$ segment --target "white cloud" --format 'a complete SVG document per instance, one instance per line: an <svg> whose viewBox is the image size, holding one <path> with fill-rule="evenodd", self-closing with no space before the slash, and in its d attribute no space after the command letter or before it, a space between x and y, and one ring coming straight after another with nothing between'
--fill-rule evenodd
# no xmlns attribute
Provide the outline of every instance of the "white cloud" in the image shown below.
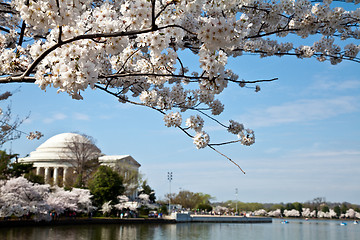
<svg viewBox="0 0 360 240"><path fill-rule="evenodd" d="M113 119L113 116L109 115L100 115L99 118L103 120L109 120Z"/></svg>
<svg viewBox="0 0 360 240"><path fill-rule="evenodd" d="M318 80L315 81L314 85L311 86L311 89L318 90L338 90L336 91L343 90L349 90L356 89L360 88L360 81L358 80L352 80L336 81L332 81L329 79L323 76L317 76Z"/></svg>
<svg viewBox="0 0 360 240"><path fill-rule="evenodd" d="M282 151L282 148L270 148L265 150L264 151L264 152L269 154L278 153Z"/></svg>
<svg viewBox="0 0 360 240"><path fill-rule="evenodd" d="M74 113L74 115L73 115L76 120L83 120L87 121L91 119L90 118L88 115L80 113Z"/></svg>
<svg viewBox="0 0 360 240"><path fill-rule="evenodd" d="M360 156L360 151L350 150L345 150L341 151L325 151L311 152L307 152L296 155L299 157L308 157L306 158L313 157L317 157L315 158L322 157L326 157L326 158L331 157L335 157L354 156ZM334 158L337 159L339 158Z"/></svg>
<svg viewBox="0 0 360 240"><path fill-rule="evenodd" d="M260 109L252 111L238 119L244 119L244 122L251 124L252 127L271 126L285 123L306 122L326 119L340 115L359 111L359 99L354 97L344 96L346 97L341 97L325 99L307 99L286 103L282 105L269 107L265 109Z"/></svg>
<svg viewBox="0 0 360 240"><path fill-rule="evenodd" d="M55 113L50 117L45 118L44 117L43 122L47 124L54 122L54 121L63 120L67 118L67 115L66 115L62 113Z"/></svg>

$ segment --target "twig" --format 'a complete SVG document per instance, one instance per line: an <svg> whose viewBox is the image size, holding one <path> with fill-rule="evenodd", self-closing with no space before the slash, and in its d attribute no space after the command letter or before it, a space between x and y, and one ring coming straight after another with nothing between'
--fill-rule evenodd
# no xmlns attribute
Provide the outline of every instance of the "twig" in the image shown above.
<svg viewBox="0 0 360 240"><path fill-rule="evenodd" d="M235 165L245 174L245 172L238 164L228 157L214 148L212 145L208 144L207 146L219 154L226 158Z"/></svg>

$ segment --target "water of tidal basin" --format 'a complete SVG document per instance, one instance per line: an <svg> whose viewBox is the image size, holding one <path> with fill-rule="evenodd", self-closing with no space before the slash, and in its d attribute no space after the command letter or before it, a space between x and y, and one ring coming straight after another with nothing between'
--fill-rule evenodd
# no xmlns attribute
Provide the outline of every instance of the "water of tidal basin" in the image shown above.
<svg viewBox="0 0 360 240"><path fill-rule="evenodd" d="M272 240L360 240L360 224L355 225L350 221L347 222L347 226L341 226L340 221L312 220L307 221L301 220L289 220L289 224L281 224L280 220L274 218L273 223L259 224L243 224L221 223L189 223L167 224L142 224L130 225L126 224L90 225L66 226L41 227L7 228L0 229L0 239L3 240L121 240L149 239L164 240L170 239L179 240L219 240L237 239L252 240L261 240L265 239Z"/></svg>

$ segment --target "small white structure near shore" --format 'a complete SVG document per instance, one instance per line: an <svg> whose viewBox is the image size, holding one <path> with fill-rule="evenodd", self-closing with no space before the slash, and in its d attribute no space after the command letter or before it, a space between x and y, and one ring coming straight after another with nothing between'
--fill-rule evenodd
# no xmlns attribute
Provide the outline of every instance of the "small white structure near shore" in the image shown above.
<svg viewBox="0 0 360 240"><path fill-rule="evenodd" d="M69 142L76 138L80 141L88 141L85 136L74 133L61 133L50 138L38 147L35 151L31 152L29 157L22 158L18 159L20 163L32 163L36 170L36 174L44 177L44 182L50 184L64 186L66 179L74 172L72 162L74 153L68 150ZM98 149L98 160L101 165L106 165L119 170L123 171L124 179L131 172L135 171L138 175L138 170L141 165L133 158L129 155L105 155L101 153L100 149L94 146L96 152Z"/></svg>
<svg viewBox="0 0 360 240"><path fill-rule="evenodd" d="M170 219L174 219L177 222L201 222L232 223L272 223L272 218L266 217L248 217L238 216L216 215L195 215L188 213L176 213L178 212L170 214Z"/></svg>

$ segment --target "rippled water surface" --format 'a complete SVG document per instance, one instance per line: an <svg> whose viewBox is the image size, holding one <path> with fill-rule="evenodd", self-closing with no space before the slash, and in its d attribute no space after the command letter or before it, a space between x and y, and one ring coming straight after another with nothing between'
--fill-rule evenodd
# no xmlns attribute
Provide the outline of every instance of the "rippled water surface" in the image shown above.
<svg viewBox="0 0 360 240"><path fill-rule="evenodd" d="M198 240L203 240L220 239L224 240L231 239L246 239L256 240L260 239L279 240L303 240L360 240L360 224L355 225L349 220L346 226L340 226L341 221L311 220L307 221L301 220L289 220L289 224L281 224L280 220L274 218L273 223L259 224L208 223L189 223L167 224L141 224L131 225L127 224L89 225L67 226L44 227L0 228L0 240L94 240L100 240L155 239L160 240L170 239L183 240L187 239Z"/></svg>

